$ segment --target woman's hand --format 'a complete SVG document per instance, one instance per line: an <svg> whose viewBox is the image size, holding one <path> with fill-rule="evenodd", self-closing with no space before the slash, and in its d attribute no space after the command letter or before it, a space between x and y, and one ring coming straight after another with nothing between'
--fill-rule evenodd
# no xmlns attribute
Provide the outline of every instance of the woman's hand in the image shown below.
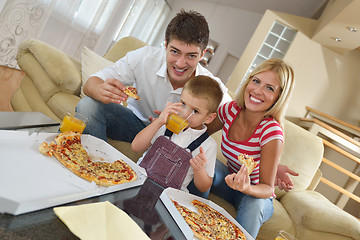
<svg viewBox="0 0 360 240"><path fill-rule="evenodd" d="M247 169L245 165L243 164L238 172L238 173L235 174L235 173L227 175L225 178L225 180L228 186L233 189L238 191L246 193L250 188L250 178L248 174L247 173Z"/></svg>
<svg viewBox="0 0 360 240"><path fill-rule="evenodd" d="M280 190L283 190L287 192L293 189L294 187L294 185L290 175L296 176L300 175L299 174L293 171L285 165L283 165L279 164L276 176L275 186L276 184Z"/></svg>

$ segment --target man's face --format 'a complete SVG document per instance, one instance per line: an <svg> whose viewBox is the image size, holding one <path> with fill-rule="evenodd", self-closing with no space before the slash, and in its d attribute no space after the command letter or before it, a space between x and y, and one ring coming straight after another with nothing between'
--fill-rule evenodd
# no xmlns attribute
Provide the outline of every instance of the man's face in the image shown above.
<svg viewBox="0 0 360 240"><path fill-rule="evenodd" d="M195 74L196 67L202 56L201 50L199 46L192 44L188 44L182 41L176 39L172 39L169 43L166 44L166 54L167 72L171 83L175 90L177 88L183 87L186 82L189 78Z"/></svg>

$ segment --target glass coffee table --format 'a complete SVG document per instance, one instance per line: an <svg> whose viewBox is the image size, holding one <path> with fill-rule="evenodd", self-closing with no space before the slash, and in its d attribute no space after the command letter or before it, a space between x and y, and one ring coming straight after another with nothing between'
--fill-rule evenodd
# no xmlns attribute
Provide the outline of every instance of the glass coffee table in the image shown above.
<svg viewBox="0 0 360 240"><path fill-rule="evenodd" d="M147 178L143 185L125 189L118 191L65 204L59 206L74 206L84 204L109 201L114 205L128 214L151 239L173 240L178 240L186 239L184 235L159 197L163 190L163 188ZM52 207L45 209L18 215L13 215L6 213L0 213L0 239L14 240L43 239L49 240L54 239L65 240L79 239L68 228L55 214ZM31 134L35 134L39 132L57 132L60 126L50 126L46 127L23 129L18 130L27 131Z"/></svg>
<svg viewBox="0 0 360 240"><path fill-rule="evenodd" d="M62 205L60 206L74 206L84 204L108 201L124 211L132 218L151 239L162 239L167 240L176 239L186 239L182 232L159 197L164 189L149 179L143 185L111 193ZM14 216L10 214L0 213L0 239L18 240L33 239L65 239L69 240L74 239L78 239L55 214L52 208L51 208Z"/></svg>

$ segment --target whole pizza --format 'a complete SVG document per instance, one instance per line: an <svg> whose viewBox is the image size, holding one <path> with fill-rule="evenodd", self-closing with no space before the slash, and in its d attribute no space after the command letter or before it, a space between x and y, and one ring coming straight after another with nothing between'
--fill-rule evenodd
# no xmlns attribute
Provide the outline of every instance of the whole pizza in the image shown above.
<svg viewBox="0 0 360 240"><path fill-rule="evenodd" d="M243 232L236 225L223 215L219 212L202 202L195 199L191 202L193 204L198 212L191 211L191 210L181 205L177 201L172 200L173 203L193 232L195 237L202 240L223 240L227 239L236 240L245 240L246 238Z"/></svg>
<svg viewBox="0 0 360 240"><path fill-rule="evenodd" d="M103 186L110 186L133 181L137 178L136 172L124 161L120 159L111 163L103 161L93 161L85 149L81 142L81 134L76 132L69 131L59 134L51 144L44 142L39 146L39 151L46 156L54 156L59 162L76 175L90 182L94 181L97 184Z"/></svg>

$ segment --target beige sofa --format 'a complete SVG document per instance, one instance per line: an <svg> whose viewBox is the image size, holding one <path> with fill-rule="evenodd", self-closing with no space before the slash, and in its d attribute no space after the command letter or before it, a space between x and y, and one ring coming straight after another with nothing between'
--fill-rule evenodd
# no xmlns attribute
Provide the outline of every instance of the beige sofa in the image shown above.
<svg viewBox="0 0 360 240"><path fill-rule="evenodd" d="M286 120L285 125L285 140L284 151L280 161L301 174L299 177L293 177L296 189L288 193L276 189L277 197L274 201L274 215L260 229L258 239L275 239L277 233L282 229L296 236L299 240L318 239L360 239L360 224L358 220L337 207L320 194L314 190L321 177L321 173L318 168L321 162L323 154L323 144L319 138L296 125ZM74 109L80 98L82 68L85 63L70 57L49 45L37 40L28 40L20 45L17 58L20 68L25 71L26 75L11 101L12 106L15 111L39 111L60 122L67 110ZM116 60L125 55L126 52L145 45L146 44L134 38L129 37L121 40L114 45L104 57L112 61ZM138 160L139 154L134 154L130 149L129 144L117 141L109 140L111 144L134 161ZM210 199L222 206L234 216L234 208L218 196L210 194ZM220 150L221 133L217 132L213 136L218 143ZM225 161L219 149L217 158Z"/></svg>

